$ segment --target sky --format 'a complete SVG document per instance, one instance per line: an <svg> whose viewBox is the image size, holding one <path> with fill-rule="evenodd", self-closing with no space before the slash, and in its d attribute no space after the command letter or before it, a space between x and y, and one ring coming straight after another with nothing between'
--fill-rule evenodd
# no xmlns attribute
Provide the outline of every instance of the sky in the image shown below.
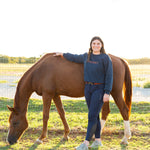
<svg viewBox="0 0 150 150"><path fill-rule="evenodd" d="M150 23L149 19L150 17L149 0L0 0L0 54L2 55L13 56L38 57L46 53L57 52L67 52L75 54L82 54L88 51L91 39L95 36L99 36L102 38L106 52L120 57L130 59L137 58L150 57L149 51L150 49Z"/></svg>

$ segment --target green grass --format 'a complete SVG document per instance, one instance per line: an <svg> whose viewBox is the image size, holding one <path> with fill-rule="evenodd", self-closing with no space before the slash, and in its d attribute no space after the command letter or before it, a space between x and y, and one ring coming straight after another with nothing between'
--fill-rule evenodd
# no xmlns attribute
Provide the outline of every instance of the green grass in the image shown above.
<svg viewBox="0 0 150 150"><path fill-rule="evenodd" d="M8 150L14 149L21 150L25 149L32 150L38 149L39 150L43 149L44 150L71 150L78 145L84 140L86 134L87 120L87 108L86 104L84 100L63 100L63 103L66 114L66 118L70 127L71 131L69 135L70 138L69 141L61 142L61 138L63 137L63 125L55 107L54 103L52 103L48 125L48 136L41 145L33 144L40 135L42 130L42 100L30 99L27 116L28 119L29 127L24 134L18 143L10 146L5 141L7 135L8 125L8 119L10 112L7 110L6 105L13 106L13 100L5 98L0 98L0 149ZM132 134L132 138L129 141L129 145L120 145L120 142L123 136L124 129L123 122L122 118L117 107L116 106L113 101L110 101L111 112L108 117L105 127L102 134L103 147L100 149L105 150L127 150L125 149L133 150L150 149L150 103L148 102L132 103L132 110L130 118L130 122Z"/></svg>

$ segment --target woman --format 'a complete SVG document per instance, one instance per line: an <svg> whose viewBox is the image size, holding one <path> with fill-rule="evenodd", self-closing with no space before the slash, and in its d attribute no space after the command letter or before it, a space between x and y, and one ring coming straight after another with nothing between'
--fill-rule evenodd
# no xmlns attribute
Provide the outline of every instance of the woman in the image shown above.
<svg viewBox="0 0 150 150"><path fill-rule="evenodd" d="M88 147L92 148L96 148L100 146L102 146L100 134L101 132L101 126L100 122L99 115L100 112L104 102L108 102L109 100L110 93L112 88L113 80L113 72L112 63L110 58L106 53L104 47L103 40L102 42L101 38L96 36L97 37L93 37L90 43L90 47L89 52L81 55L75 55L68 53L57 53L53 56L62 56L68 60L74 62L79 63L83 63L84 65L84 69L85 93L85 97L89 112L88 113L88 124L86 138L84 142L74 149L78 150L88 150ZM89 143L94 133L95 135L95 141L91 144L93 145L89 146Z"/></svg>

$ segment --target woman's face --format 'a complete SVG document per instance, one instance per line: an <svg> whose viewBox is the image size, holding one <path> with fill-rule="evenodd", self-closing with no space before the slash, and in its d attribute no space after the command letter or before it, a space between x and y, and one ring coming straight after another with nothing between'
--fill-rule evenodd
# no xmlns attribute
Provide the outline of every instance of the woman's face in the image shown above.
<svg viewBox="0 0 150 150"><path fill-rule="evenodd" d="M93 54L100 54L100 51L102 47L102 43L98 40L95 40L93 41L91 47L92 45Z"/></svg>

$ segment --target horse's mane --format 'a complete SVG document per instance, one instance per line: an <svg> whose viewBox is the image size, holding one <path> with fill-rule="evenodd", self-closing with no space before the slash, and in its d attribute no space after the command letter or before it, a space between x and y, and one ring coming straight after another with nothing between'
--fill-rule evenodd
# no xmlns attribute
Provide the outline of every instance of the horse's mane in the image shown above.
<svg viewBox="0 0 150 150"><path fill-rule="evenodd" d="M46 54L43 56L32 66L25 72L19 81L17 87L14 101L17 107L19 103L19 91L21 87L24 82L24 78L25 80L26 78L29 74L30 73L31 73L33 69L34 71L35 66L36 67L43 61L48 57L55 54L56 53L50 53Z"/></svg>
<svg viewBox="0 0 150 150"><path fill-rule="evenodd" d="M44 59L50 56L55 54L53 53L50 53L46 54L39 59L33 66L30 66L32 67L28 69L23 75L19 82L21 82L17 84L21 84L22 80L28 75L28 73L32 71L33 69L34 68L44 60L46 60Z"/></svg>

